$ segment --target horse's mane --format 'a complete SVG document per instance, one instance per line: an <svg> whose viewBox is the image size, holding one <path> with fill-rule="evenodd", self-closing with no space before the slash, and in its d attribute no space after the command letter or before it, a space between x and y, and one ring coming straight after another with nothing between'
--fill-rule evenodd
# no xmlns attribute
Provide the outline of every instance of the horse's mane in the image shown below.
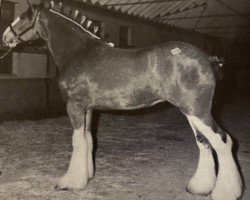
<svg viewBox="0 0 250 200"><path fill-rule="evenodd" d="M97 34L99 33L100 29L96 23L95 24L95 20L93 20L80 13L79 10L76 9L67 4L63 4L62 2L55 0L54 1L50 1L50 12L65 19L75 25L79 27L82 31L86 33L90 36L103 42L99 36Z"/></svg>

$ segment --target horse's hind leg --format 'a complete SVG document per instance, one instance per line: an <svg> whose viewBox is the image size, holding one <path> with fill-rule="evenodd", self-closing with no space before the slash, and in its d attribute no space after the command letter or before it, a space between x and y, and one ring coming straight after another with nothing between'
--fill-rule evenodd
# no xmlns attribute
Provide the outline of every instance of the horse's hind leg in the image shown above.
<svg viewBox="0 0 250 200"><path fill-rule="evenodd" d="M198 144L199 150L199 159L197 168L195 173L189 182L187 187L186 190L191 193L202 195L208 195L213 189L215 185L216 177L215 170L215 166L214 159L212 153L212 148L209 142L201 134L196 128L193 124L191 120L189 122L195 135L197 146Z"/></svg>
<svg viewBox="0 0 250 200"><path fill-rule="evenodd" d="M86 185L88 181L89 172L88 171L88 141L87 137L86 132L86 126L85 128L86 122L86 111L82 110L81 106L74 102L69 102L67 105L67 109L70 120L72 125L74 129L72 140L73 148L73 152L71 158L70 164L66 173L60 180L57 186L60 189L83 189Z"/></svg>
<svg viewBox="0 0 250 200"><path fill-rule="evenodd" d="M186 115L191 124L201 133L203 137L207 139L217 154L219 165L219 169L217 178L215 186L212 192L212 200L236 200L241 197L242 191L242 182L240 174L239 174L237 166L232 155L232 141L229 135L220 128L215 122L212 117L210 113L204 113L198 116L192 115Z"/></svg>
<svg viewBox="0 0 250 200"><path fill-rule="evenodd" d="M214 162L212 158L211 150L207 149L203 144L210 144L217 154L219 167L217 179L214 187L212 191L212 198L215 200L236 200L242 195L242 181L235 162L232 155L232 141L229 135L225 132L216 124L211 115L211 108L214 91L216 83L211 67L207 58L198 53L192 54L196 51L188 47L185 53L186 57L179 55L181 59L173 59L173 62L175 69L172 77L175 81L173 87L167 87L171 88L169 98L168 100L181 110L187 117L197 136L196 137L198 145L200 149L200 158L197 171L189 184L188 189L196 193L208 193L214 185ZM198 176L205 176L209 183L209 185L204 184L204 180ZM207 176L212 175L212 178Z"/></svg>
<svg viewBox="0 0 250 200"><path fill-rule="evenodd" d="M88 110L86 114L86 131L85 129L86 136L88 147L88 177L89 179L93 178L94 173L93 158L93 141L91 131L92 112L92 110Z"/></svg>

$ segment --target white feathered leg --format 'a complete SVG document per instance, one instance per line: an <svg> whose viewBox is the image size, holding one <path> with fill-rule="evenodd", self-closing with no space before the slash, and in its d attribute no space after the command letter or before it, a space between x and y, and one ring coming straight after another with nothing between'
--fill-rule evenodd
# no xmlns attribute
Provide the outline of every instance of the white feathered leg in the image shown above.
<svg viewBox="0 0 250 200"><path fill-rule="evenodd" d="M191 193L202 195L208 195L213 189L215 185L216 180L215 167L214 160L211 147L206 146L198 141L197 140L196 136L197 136L196 130L191 121L189 121L190 124L195 135L196 142L199 148L199 159L197 168L195 173L189 182L187 187L187 191Z"/></svg>
<svg viewBox="0 0 250 200"><path fill-rule="evenodd" d="M87 110L86 119L86 135L88 147L88 177L89 179L93 178L94 174L93 156L93 141L91 131L91 126L92 112L90 109L88 112Z"/></svg>
<svg viewBox="0 0 250 200"><path fill-rule="evenodd" d="M69 167L66 173L60 180L57 187L60 189L82 189L86 186L88 179L88 145L87 141L86 136L84 133L84 126L80 128L75 130L74 131L73 136L72 141L73 139L73 151Z"/></svg>
<svg viewBox="0 0 250 200"><path fill-rule="evenodd" d="M216 152L217 154L219 165L219 170L217 178L216 184L212 193L212 200L236 200L241 197L243 185L240 174L239 175L238 169L232 155L232 141L229 135L227 134L226 142L223 142L220 134L213 131L212 128L203 123L201 120L194 116L188 116L188 118L192 123L208 140Z"/></svg>

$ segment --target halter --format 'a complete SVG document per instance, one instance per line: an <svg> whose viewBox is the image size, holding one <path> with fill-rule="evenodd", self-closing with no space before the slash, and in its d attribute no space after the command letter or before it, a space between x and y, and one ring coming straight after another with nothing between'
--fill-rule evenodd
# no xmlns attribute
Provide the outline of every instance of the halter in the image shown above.
<svg viewBox="0 0 250 200"><path fill-rule="evenodd" d="M38 17L40 13L40 10L38 10L36 14L34 19L33 20L31 25L21 32L19 33L16 32L13 27L12 24L10 25L9 26L10 29L13 34L14 34L15 38L22 42L27 42L29 41L24 41L21 37L29 31L35 27L37 20L38 22ZM41 37L38 31L36 31L36 35L37 34L40 39Z"/></svg>

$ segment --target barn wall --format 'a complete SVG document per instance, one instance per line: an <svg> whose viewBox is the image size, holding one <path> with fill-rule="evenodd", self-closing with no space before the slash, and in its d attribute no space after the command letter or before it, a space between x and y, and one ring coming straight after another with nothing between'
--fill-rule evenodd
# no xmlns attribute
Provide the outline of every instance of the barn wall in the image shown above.
<svg viewBox="0 0 250 200"><path fill-rule="evenodd" d="M36 111L45 109L46 107L46 93L44 92L46 88L45 81L42 79L11 79L7 78L5 79L1 78L0 81L0 89L1 93L0 98L0 103L1 107L0 112L0 116L6 118L14 116L20 115L26 112L29 113Z"/></svg>
<svg viewBox="0 0 250 200"><path fill-rule="evenodd" d="M65 105L61 99L59 91L57 85L55 84L56 80L51 78L49 83L47 79L13 79L0 77L0 89L1 93L0 98L0 121L5 119L20 118L39 118L50 115L53 116L62 113L62 107Z"/></svg>

